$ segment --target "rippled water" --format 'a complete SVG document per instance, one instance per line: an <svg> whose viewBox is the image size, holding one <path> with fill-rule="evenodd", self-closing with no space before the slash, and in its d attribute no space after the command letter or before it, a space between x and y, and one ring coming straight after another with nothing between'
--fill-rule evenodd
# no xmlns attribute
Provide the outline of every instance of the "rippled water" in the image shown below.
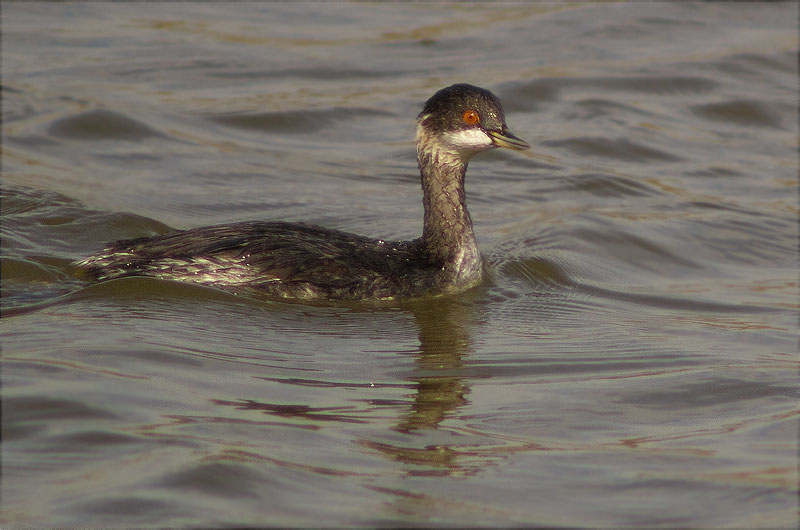
<svg viewBox="0 0 800 530"><path fill-rule="evenodd" d="M798 490L797 4L712 3L554 4L48 4L24 2L3 4L2 347L2 523L7 526L279 526L528 525L796 526ZM468 176L469 205L493 278L479 289L451 299L387 307L349 306L320 307L249 300L198 287L137 278L88 285L73 277L67 265L114 240L203 225L253 219L303 220L386 239L417 237L422 215L413 141L415 118L427 96L453 81L489 87L503 100L510 128L534 146L531 153L485 153L473 159Z"/></svg>

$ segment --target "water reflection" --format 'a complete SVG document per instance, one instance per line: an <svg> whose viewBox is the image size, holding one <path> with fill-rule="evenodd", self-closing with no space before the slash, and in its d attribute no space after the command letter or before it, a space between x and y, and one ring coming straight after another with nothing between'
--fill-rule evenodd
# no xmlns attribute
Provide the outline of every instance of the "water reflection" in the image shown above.
<svg viewBox="0 0 800 530"><path fill-rule="evenodd" d="M364 380L358 381L327 381L304 378L285 378L269 376L254 376L259 380L315 389L378 389L382 387L411 391L412 401L392 399L370 399L368 412L358 405L319 406L295 402L271 402L248 399L227 400L211 399L214 405L233 408L238 411L260 412L281 421L238 420L253 425L294 427L317 430L332 424L365 424L371 435L356 442L381 453L391 460L425 468L408 470L409 474L464 472L465 466L458 462L460 454L459 449L440 442L450 434L435 435L442 422L455 415L457 410L469 403L466 397L469 393L468 377L463 369L463 358L470 350L480 307L475 300L478 294L469 296L408 304L404 309L411 313L418 328L419 343L413 370L405 379L406 383L382 384ZM391 436L384 429L378 413L391 411L395 420L389 424L389 430L404 435L398 438ZM222 412L215 418L204 417L202 421L228 422L227 413ZM372 427L378 427L377 440ZM465 443L461 436L458 442Z"/></svg>
<svg viewBox="0 0 800 530"><path fill-rule="evenodd" d="M232 401L218 400L211 400L215 405L230 406L238 410L257 411L283 418L288 418L309 421L332 421L344 423L366 423L366 421L347 413L356 407L314 407L298 404L274 404L249 400Z"/></svg>
<svg viewBox="0 0 800 530"><path fill-rule="evenodd" d="M419 329L419 350L416 357L414 370L407 378L415 383L416 391L410 409L391 430L414 437L403 437L399 443L373 440L361 440L363 445L379 452L391 460L409 466L404 470L410 475L443 475L466 472L468 467L474 472L474 463L466 467L462 461L464 456L454 444L442 443L443 437L431 432L440 428L442 422L455 415L456 411L470 402L466 397L470 391L467 377L463 369L464 357L470 350L479 308L471 295L456 299L442 299L413 304L409 308Z"/></svg>
<svg viewBox="0 0 800 530"><path fill-rule="evenodd" d="M468 402L465 397L469 390L459 369L463 366L463 356L470 346L470 324L474 319L475 306L463 300L443 299L417 305L411 309L419 329L420 350L416 362L416 371L410 378L417 383L417 391L410 413L395 427L398 431L406 433L417 430L435 428L451 413Z"/></svg>

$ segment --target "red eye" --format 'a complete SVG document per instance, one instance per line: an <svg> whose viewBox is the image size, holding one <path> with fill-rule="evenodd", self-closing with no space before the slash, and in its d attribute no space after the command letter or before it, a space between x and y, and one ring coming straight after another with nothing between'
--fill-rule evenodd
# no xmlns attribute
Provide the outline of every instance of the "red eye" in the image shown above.
<svg viewBox="0 0 800 530"><path fill-rule="evenodd" d="M477 112L473 110L466 110L462 116L462 120L466 123L472 125L478 124L480 122L480 118Z"/></svg>

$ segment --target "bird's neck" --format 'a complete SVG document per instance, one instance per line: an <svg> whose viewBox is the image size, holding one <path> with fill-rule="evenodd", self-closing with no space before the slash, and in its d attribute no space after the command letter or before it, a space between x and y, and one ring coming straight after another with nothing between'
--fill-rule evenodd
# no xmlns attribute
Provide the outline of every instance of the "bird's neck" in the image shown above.
<svg viewBox="0 0 800 530"><path fill-rule="evenodd" d="M476 283L482 277L482 262L473 230L473 226L466 204L464 180L469 158L447 149L426 135L425 131L418 127L417 140L418 162L422 181L424 213L424 223L422 241L432 259L441 265L444 272L453 281L459 283Z"/></svg>

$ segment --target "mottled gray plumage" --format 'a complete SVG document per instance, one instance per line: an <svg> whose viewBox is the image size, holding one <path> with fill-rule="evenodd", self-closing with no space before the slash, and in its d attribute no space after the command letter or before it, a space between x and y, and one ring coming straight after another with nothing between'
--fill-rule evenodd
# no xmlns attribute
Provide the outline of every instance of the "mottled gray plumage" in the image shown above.
<svg viewBox="0 0 800 530"><path fill-rule="evenodd" d="M275 222L247 222L192 229L160 236L115 242L99 254L77 262L76 266L91 278L101 281L128 276L146 276L202 284L242 293L256 293L272 297L307 300L352 300L413 298L459 292L477 284L483 279L483 263L478 250L465 200L464 179L469 159L477 152L496 147L527 149L528 145L508 132L499 100L486 90L463 83L442 89L429 99L418 119L416 140L425 211L423 237L412 241L386 242L306 224ZM473 110L477 117L466 114Z"/></svg>

